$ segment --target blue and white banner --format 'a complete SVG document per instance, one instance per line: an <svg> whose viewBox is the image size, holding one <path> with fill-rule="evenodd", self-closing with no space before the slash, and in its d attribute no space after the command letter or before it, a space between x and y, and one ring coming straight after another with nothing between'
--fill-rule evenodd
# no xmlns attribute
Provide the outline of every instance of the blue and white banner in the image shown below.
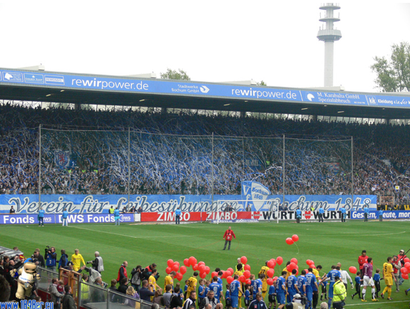
<svg viewBox="0 0 410 309"><path fill-rule="evenodd" d="M313 90L308 90L262 87L256 87L222 84L202 83L186 81L175 81L125 78L109 76L85 75L79 75L63 73L46 73L22 71L18 70L0 69L0 84L17 84L31 86L57 87L59 89L77 89L137 93L179 95L224 98L247 100L259 100L289 102L301 102L333 105L391 107L410 108L410 98L409 94L386 95L379 93L370 94L366 93L328 92Z"/></svg>
<svg viewBox="0 0 410 309"><path fill-rule="evenodd" d="M82 214L76 213L68 215L67 220L68 223L114 223L114 216L109 214ZM38 216L35 214L4 214L0 216L0 224L38 224ZM45 224L51 224L62 223L62 214L46 214L43 220ZM129 223L133 223L139 220L135 220L135 216L139 216L132 214L120 214L120 222Z"/></svg>
<svg viewBox="0 0 410 309"><path fill-rule="evenodd" d="M211 195L131 195L129 203L126 195L41 195L41 205L47 214L62 213L65 207L70 214L97 213L108 213L108 208L115 208L134 207L144 212L174 212L178 206L183 212L208 212L223 211L228 204L236 211L275 211L281 207L283 196L275 195L267 195L267 189L253 184L254 192L246 195L230 195L226 196L216 195L212 199ZM325 211L338 210L343 206L347 210L360 210L364 207L376 209L377 196L369 195L360 195L352 197L347 195L330 195L290 195L285 197L284 205L288 211L293 211L298 208L302 210L316 210L323 206ZM0 213L8 213L12 205L18 214L33 214L38 213L38 195L0 195Z"/></svg>
<svg viewBox="0 0 410 309"><path fill-rule="evenodd" d="M405 210L401 211L383 211L382 218L387 220L391 219L396 220L401 220L410 219L410 211L406 211ZM351 213L351 219L364 220L364 212L362 211L355 211ZM378 211L370 211L369 210L368 219L372 220L379 219L379 215Z"/></svg>

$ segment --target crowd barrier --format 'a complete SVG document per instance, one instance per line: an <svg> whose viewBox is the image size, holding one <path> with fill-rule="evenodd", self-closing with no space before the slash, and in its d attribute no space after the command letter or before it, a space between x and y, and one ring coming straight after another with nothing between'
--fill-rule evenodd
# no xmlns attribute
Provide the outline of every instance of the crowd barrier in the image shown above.
<svg viewBox="0 0 410 309"><path fill-rule="evenodd" d="M244 211L238 212L233 211L231 212L183 212L180 219L181 223L188 222L214 222L221 223L225 222L236 223L250 222L269 221L280 220L278 221L296 220L296 211L256 211L248 212ZM125 223L170 223L175 222L175 212L149 212L140 214L134 213L120 214L120 222ZM107 214L97 214L87 213L85 214L69 214L67 220L68 224L89 223L110 223L114 224L114 219L113 215ZM38 224L38 216L35 214L0 214L0 225ZM410 219L410 211L406 210L400 211L383 211L383 219L396 219L401 220L406 219ZM46 214L44 218L44 224L62 224L62 214ZM318 221L319 214L318 211L302 211L301 221ZM325 211L322 217L326 220L337 220L341 219L341 211ZM346 214L347 219L359 220L364 219L364 211L347 211ZM379 219L378 211L372 209L368 215L368 219Z"/></svg>
<svg viewBox="0 0 410 309"><path fill-rule="evenodd" d="M37 271L40 276L38 283L38 291L40 296L44 302L49 302L51 298L49 290L53 278L61 279L65 285L71 285L74 300L78 309L122 309L126 308L143 309L151 309L151 303L105 288L92 283L88 283L81 280L81 274L77 272L63 269L60 269L59 273L41 267L37 267ZM164 309L165 308L160 306L160 309Z"/></svg>

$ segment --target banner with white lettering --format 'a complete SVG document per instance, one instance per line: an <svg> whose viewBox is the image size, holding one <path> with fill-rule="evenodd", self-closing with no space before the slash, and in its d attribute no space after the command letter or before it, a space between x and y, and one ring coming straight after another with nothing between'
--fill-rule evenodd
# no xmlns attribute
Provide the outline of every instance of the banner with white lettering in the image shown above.
<svg viewBox="0 0 410 309"><path fill-rule="evenodd" d="M70 214L97 213L108 213L108 209L119 207L121 211L128 206L128 210L132 207L141 212L174 212L178 207L184 212L217 212L225 209L228 204L236 211L245 211L250 207L252 211L272 211L281 210L283 196L269 194L267 189L262 186L252 185L245 195L215 195L212 199L211 195L130 195L129 203L126 195L41 195L41 205L47 214L62 213L65 207ZM347 210L360 210L366 207L376 210L377 195L358 195L353 197L353 203L351 195L287 195L283 206L289 211L294 211L298 208L303 211L318 210L321 206L326 211L338 210L343 207ZM9 213L12 205L16 213L29 214L38 213L38 195L0 195L0 213ZM249 190L255 190L251 194Z"/></svg>

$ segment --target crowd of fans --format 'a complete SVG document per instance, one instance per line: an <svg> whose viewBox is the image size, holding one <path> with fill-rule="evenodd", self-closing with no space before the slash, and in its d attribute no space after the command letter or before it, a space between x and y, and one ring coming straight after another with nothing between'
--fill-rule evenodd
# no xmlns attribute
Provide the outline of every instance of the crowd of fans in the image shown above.
<svg viewBox="0 0 410 309"><path fill-rule="evenodd" d="M242 180L254 180L262 183L274 194L283 194L283 135L285 135L285 194L352 195L351 146L350 136L354 139L353 156L353 193L364 195L394 196L396 203L408 204L409 194L408 181L410 161L410 126L377 125L319 121L302 121L278 119L261 119L249 117L209 116L128 111L104 111L28 108L2 104L0 108L0 120L3 125L0 129L0 194L39 194L39 133L41 124L41 189L43 194L127 194L129 189L130 194L240 194L240 185Z"/></svg>

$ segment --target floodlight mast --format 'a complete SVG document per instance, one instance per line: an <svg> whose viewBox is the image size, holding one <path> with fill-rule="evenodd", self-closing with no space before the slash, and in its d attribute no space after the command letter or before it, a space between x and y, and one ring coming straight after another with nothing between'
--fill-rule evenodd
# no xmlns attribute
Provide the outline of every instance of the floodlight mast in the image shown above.
<svg viewBox="0 0 410 309"><path fill-rule="evenodd" d="M324 41L325 45L325 52L324 75L324 87L333 87L333 66L334 46L334 42L340 40L341 36L341 31L334 28L334 22L340 21L339 14L336 17L333 11L341 9L339 5L334 3L325 3L318 8L321 10L325 10L324 14L320 13L320 21L325 22L325 26L321 26L318 33L317 37L320 41Z"/></svg>

